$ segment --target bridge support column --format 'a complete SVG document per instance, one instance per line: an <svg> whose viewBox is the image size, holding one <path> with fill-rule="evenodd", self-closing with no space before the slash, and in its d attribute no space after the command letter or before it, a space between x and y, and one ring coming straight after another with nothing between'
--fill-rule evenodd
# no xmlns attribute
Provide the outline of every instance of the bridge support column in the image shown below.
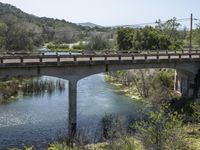
<svg viewBox="0 0 200 150"><path fill-rule="evenodd" d="M176 70L175 83L175 90L180 93L181 93L182 97L188 98L192 98L194 95L194 89L195 75L186 71L180 70Z"/></svg>
<svg viewBox="0 0 200 150"><path fill-rule="evenodd" d="M68 125L68 132L70 141L74 141L72 140L74 139L76 134L77 118L77 81L75 80L69 80L69 110L68 110L69 112L68 117L69 117L68 122L69 120Z"/></svg>

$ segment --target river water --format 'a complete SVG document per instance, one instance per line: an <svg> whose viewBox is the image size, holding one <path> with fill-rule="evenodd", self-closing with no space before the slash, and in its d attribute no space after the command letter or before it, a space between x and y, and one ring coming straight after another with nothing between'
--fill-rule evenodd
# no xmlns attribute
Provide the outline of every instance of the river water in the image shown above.
<svg viewBox="0 0 200 150"><path fill-rule="evenodd" d="M33 94L28 96L20 97L17 101L7 104L0 105L0 150L15 147L21 147L22 144L29 145L37 145L37 149L43 149L41 148L46 147L49 142L63 140L67 135L68 111L68 81L63 81L67 84L65 90L61 92L57 91L53 92L51 96L48 95L48 93L38 96ZM106 114L113 114L121 117L127 122L126 120L134 119L140 117L141 113L137 112L143 108L143 104L132 100L121 93L115 90L115 88L104 80L104 74L97 74L99 75L94 75L79 81L78 86L77 106L78 110L78 122L77 120L78 132L83 134L100 135L101 133L101 121L102 117ZM49 77L40 77L45 80L48 79L56 82L57 78Z"/></svg>

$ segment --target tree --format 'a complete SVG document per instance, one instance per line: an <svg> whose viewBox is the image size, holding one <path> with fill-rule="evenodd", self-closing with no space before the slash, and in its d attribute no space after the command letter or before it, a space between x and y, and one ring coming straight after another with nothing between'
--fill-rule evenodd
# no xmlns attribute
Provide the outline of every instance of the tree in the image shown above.
<svg viewBox="0 0 200 150"><path fill-rule="evenodd" d="M152 27L147 26L144 28L140 29L136 31L136 36L134 36L133 43L134 43L133 45L135 49L147 50L168 49L170 44L171 44L169 40L166 35L162 34L161 33L160 31Z"/></svg>
<svg viewBox="0 0 200 150"><path fill-rule="evenodd" d="M31 50L33 47L33 41L31 37L30 36L29 30L28 32L23 24L17 24L16 26L16 24L11 26L10 25L9 30L7 34L6 43L5 45L6 49L11 50Z"/></svg>
<svg viewBox="0 0 200 150"><path fill-rule="evenodd" d="M167 36L167 37L171 43L169 47L169 49L174 50L181 49L181 47L183 44L183 40L184 40L180 31L178 31L178 27L179 28L181 24L177 22L177 20L175 17L163 23L162 22L161 20L156 21L157 25L155 28L159 30L160 30L163 35Z"/></svg>
<svg viewBox="0 0 200 150"><path fill-rule="evenodd" d="M119 28L117 31L117 36L118 34L117 38L117 42L119 50L129 50L133 48L133 34L134 36L133 31L133 29L127 28Z"/></svg>
<svg viewBox="0 0 200 150"><path fill-rule="evenodd" d="M8 30L8 28L6 24L2 22L0 22L0 49L4 48L5 46L6 34Z"/></svg>
<svg viewBox="0 0 200 150"><path fill-rule="evenodd" d="M172 112L166 113L166 108L162 108L161 110L154 112L150 112L147 120L135 123L132 127L136 129L139 135L139 136L143 142L144 146L148 149L157 150L167 150L178 149L187 150L188 148L181 139L181 137L179 137L178 130L182 125L183 124L182 120L182 116L175 112Z"/></svg>
<svg viewBox="0 0 200 150"><path fill-rule="evenodd" d="M198 26L194 31L193 37L194 41L194 45L195 44L199 46L200 46L200 23Z"/></svg>
<svg viewBox="0 0 200 150"><path fill-rule="evenodd" d="M97 34L92 36L91 37L88 44L86 45L86 49L89 50L99 50L110 49L110 44L109 40L103 37L102 35Z"/></svg>

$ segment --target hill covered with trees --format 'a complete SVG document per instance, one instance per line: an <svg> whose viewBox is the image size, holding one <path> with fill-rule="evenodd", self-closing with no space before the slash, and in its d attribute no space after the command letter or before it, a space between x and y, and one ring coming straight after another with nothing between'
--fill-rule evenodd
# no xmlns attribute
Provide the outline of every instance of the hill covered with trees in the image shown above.
<svg viewBox="0 0 200 150"><path fill-rule="evenodd" d="M68 22L64 20L52 19L53 18L40 17L42 18L32 15L28 14L17 8L16 7L9 4L5 4L0 2L0 49L3 50L30 50L41 45L46 42L59 42L63 42L67 43L79 41L84 35L85 28L76 24Z"/></svg>

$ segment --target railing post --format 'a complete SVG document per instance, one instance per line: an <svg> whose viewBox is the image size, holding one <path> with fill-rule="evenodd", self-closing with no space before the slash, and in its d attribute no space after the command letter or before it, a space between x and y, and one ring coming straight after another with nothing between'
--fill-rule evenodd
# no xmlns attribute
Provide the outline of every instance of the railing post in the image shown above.
<svg viewBox="0 0 200 150"><path fill-rule="evenodd" d="M57 63L60 63L60 55L57 54Z"/></svg>
<svg viewBox="0 0 200 150"><path fill-rule="evenodd" d="M132 60L133 64L135 61L135 57L136 56L132 55Z"/></svg>
<svg viewBox="0 0 200 150"><path fill-rule="evenodd" d="M179 61L181 61L181 54L179 54Z"/></svg>
<svg viewBox="0 0 200 150"><path fill-rule="evenodd" d="M190 52L189 56L190 62L192 59L192 54Z"/></svg>
<svg viewBox="0 0 200 150"><path fill-rule="evenodd" d="M118 56L119 61L121 61L121 55Z"/></svg>
<svg viewBox="0 0 200 150"><path fill-rule="evenodd" d="M160 59L159 61L159 55L157 53L156 58L159 63Z"/></svg>
<svg viewBox="0 0 200 150"><path fill-rule="evenodd" d="M168 54L168 60L171 61L171 56L172 55Z"/></svg>
<svg viewBox="0 0 200 150"><path fill-rule="evenodd" d="M77 61L77 57L75 56L73 56L75 63Z"/></svg>
<svg viewBox="0 0 200 150"><path fill-rule="evenodd" d="M91 63L93 59L92 60L92 56L90 56L90 63Z"/></svg>
<svg viewBox="0 0 200 150"><path fill-rule="evenodd" d="M43 61L43 59L40 55L39 60L41 64Z"/></svg>
<svg viewBox="0 0 200 150"><path fill-rule="evenodd" d="M0 58L0 62L3 64L4 63L2 55Z"/></svg>
<svg viewBox="0 0 200 150"><path fill-rule="evenodd" d="M23 58L24 57L20 56L20 63L23 63Z"/></svg>
<svg viewBox="0 0 200 150"><path fill-rule="evenodd" d="M104 57L105 62L106 61L108 60L106 54Z"/></svg>
<svg viewBox="0 0 200 150"><path fill-rule="evenodd" d="M147 60L147 54L143 55L145 56L145 63Z"/></svg>

